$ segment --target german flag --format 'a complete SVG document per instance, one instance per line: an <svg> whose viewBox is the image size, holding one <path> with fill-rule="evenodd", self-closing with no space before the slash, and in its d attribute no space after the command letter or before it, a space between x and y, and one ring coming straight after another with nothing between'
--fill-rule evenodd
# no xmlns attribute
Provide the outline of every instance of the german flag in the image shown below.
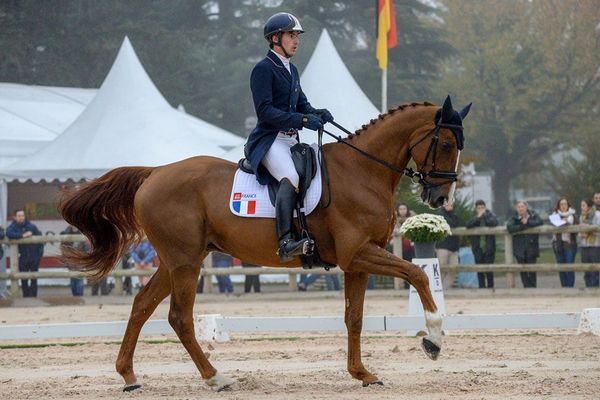
<svg viewBox="0 0 600 400"><path fill-rule="evenodd" d="M392 0L377 0L377 36L376 57L382 70L387 68L388 58L388 49L395 47L397 43L396 18Z"/></svg>

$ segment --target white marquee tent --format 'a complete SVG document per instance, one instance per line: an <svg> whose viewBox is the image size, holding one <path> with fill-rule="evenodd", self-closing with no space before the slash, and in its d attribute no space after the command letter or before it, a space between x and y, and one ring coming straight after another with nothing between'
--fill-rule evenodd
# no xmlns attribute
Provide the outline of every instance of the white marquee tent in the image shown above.
<svg viewBox="0 0 600 400"><path fill-rule="evenodd" d="M81 113L96 94L97 89L85 89L27 85L12 83L0 83L0 168L7 166L21 158L39 150L53 140L69 126Z"/></svg>
<svg viewBox="0 0 600 400"><path fill-rule="evenodd" d="M352 132L379 115L379 111L372 103L353 78L336 49L326 29L324 29L319 39L311 57L301 76L301 86L309 101L316 108L327 108L332 114L337 122ZM243 146L238 146L221 157L236 162L243 157ZM317 141L316 133L304 129L301 133L301 140L308 143ZM326 129L343 137L346 135L331 125L327 125ZM323 138L326 144L335 140L325 134Z"/></svg>
<svg viewBox="0 0 600 400"><path fill-rule="evenodd" d="M172 108L154 85L139 61L129 40L125 38L114 64L94 98L74 122L59 136L40 150L0 170L0 218L6 221L6 183L13 180L26 181L80 180L96 178L112 168L130 165L156 166L198 155L221 156L225 151L222 146L236 146L243 142L242 138Z"/></svg>
<svg viewBox="0 0 600 400"><path fill-rule="evenodd" d="M324 29L310 59L301 76L301 83L302 89L312 105L316 108L327 108L332 114L337 122L352 131L359 128L364 124L368 124L370 119L377 118L379 111L373 104L355 81L336 49L326 29Z"/></svg>

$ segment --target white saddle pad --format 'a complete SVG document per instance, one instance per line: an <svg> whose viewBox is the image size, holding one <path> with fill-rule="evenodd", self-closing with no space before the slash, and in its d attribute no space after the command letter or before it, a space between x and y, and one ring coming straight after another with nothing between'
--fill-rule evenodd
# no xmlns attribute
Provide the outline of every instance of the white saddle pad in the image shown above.
<svg viewBox="0 0 600 400"><path fill-rule="evenodd" d="M230 209L233 214L242 217L275 218L275 209L269 198L268 186L259 184L256 179L255 175L244 172L238 168L234 178L230 200ZM316 207L319 202L322 190L321 179L321 172L319 163L317 161L317 171L305 197L303 211L308 216ZM317 152L319 147L314 143L310 146Z"/></svg>

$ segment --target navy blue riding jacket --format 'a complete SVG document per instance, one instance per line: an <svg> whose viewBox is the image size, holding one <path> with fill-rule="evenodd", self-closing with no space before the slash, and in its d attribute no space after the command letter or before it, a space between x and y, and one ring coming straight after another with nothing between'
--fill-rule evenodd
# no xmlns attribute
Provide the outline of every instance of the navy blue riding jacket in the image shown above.
<svg viewBox="0 0 600 400"><path fill-rule="evenodd" d="M251 74L250 84L255 108L258 120L257 125L251 133L246 144L246 153L259 182L264 185L268 183L271 178L268 172L261 162L275 139L279 131L287 131L292 128L299 129L303 127L302 119L304 114L314 113L315 109L310 104L301 89L298 71L294 65L290 64L291 75L287 70L277 55L269 51L266 57L255 66Z"/></svg>

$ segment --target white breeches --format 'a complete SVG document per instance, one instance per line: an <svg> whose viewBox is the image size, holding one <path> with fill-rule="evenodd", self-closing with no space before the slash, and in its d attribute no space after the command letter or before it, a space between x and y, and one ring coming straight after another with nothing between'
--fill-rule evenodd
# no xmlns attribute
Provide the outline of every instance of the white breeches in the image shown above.
<svg viewBox="0 0 600 400"><path fill-rule="evenodd" d="M294 187L298 189L299 183L299 177L296 171L291 155L290 148L298 142L295 136L290 136L280 133L279 133L262 161L262 163L274 178L278 181L280 181L284 178L288 178Z"/></svg>

